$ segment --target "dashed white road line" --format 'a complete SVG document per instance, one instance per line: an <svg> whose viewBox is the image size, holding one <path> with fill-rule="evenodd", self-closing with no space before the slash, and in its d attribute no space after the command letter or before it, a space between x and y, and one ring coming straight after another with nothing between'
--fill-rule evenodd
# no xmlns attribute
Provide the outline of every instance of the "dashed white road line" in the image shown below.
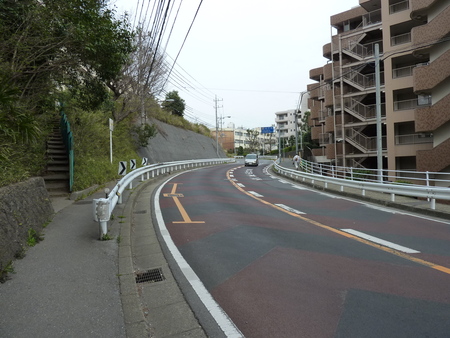
<svg viewBox="0 0 450 338"><path fill-rule="evenodd" d="M301 215L301 214L305 214L305 213L300 211L287 206L283 204L274 204L277 206L283 208L283 209L293 213Z"/></svg>
<svg viewBox="0 0 450 338"><path fill-rule="evenodd" d="M264 197L264 196L254 191L248 191L248 193L249 193L256 197Z"/></svg>
<svg viewBox="0 0 450 338"><path fill-rule="evenodd" d="M399 251L407 253L420 253L420 251L419 251L399 245L379 238L370 235L351 229L340 229L343 231L367 240L396 250Z"/></svg>

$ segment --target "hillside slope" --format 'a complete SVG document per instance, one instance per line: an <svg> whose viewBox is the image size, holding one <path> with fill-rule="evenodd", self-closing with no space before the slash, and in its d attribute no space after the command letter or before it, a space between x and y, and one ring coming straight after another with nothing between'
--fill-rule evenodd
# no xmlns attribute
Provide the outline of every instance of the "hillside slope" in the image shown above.
<svg viewBox="0 0 450 338"><path fill-rule="evenodd" d="M195 159L217 158L216 142L214 139L198 134L194 132L176 127L154 119L151 119L150 123L154 123L157 127L158 132L156 136L151 139L148 146L138 150L138 154L142 157L147 157L150 164L155 163ZM219 144L219 157L226 157L225 152L221 149Z"/></svg>

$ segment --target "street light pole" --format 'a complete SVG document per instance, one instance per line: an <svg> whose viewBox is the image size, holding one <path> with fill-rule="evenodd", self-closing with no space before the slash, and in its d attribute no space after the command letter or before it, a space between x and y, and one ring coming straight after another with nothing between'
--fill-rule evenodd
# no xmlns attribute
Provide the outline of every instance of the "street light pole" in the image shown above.
<svg viewBox="0 0 450 338"><path fill-rule="evenodd" d="M296 154L297 156L299 152L298 149L298 116L299 114L301 118L301 106L304 93L305 94L309 92L307 91L305 91L300 93L300 98L298 106L298 108L295 112L295 138L296 150ZM301 134L301 141L300 139L301 145L301 157L303 157L303 138Z"/></svg>
<svg viewBox="0 0 450 338"><path fill-rule="evenodd" d="M217 157L219 157L218 139L218 124L217 107L217 96L215 96L215 111L216 127L216 147Z"/></svg>

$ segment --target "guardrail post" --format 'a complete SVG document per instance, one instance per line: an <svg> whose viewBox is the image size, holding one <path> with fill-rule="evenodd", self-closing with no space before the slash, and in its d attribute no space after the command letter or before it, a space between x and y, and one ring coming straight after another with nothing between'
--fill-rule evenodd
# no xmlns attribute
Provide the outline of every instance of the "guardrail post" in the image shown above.
<svg viewBox="0 0 450 338"><path fill-rule="evenodd" d="M430 206L432 210L435 210L436 208L436 200L433 198L431 198L431 201Z"/></svg>
<svg viewBox="0 0 450 338"><path fill-rule="evenodd" d="M99 240L103 239L103 236L107 234L107 222L109 221L110 217L110 203L109 199L101 198L99 199L93 199L93 207L94 221L98 222L99 224Z"/></svg>
<svg viewBox="0 0 450 338"><path fill-rule="evenodd" d="M393 193L391 193L391 202L395 202L395 194Z"/></svg>

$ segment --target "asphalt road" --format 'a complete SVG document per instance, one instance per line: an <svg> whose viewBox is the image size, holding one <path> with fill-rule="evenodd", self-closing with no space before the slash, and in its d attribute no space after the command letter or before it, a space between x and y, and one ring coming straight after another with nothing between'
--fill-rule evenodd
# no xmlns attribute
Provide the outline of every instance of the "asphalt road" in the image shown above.
<svg viewBox="0 0 450 338"><path fill-rule="evenodd" d="M257 167L246 167L238 163L192 171L177 175L162 186L158 201L162 218L175 246L212 296L245 337L450 337L450 224L446 221L416 216L314 191L269 175L264 161Z"/></svg>

